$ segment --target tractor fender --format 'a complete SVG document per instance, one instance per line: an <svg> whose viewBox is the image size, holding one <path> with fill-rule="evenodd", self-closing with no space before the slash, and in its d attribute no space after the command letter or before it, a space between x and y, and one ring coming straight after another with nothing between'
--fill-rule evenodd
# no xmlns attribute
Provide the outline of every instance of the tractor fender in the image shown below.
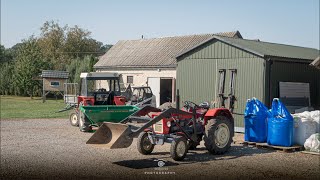
<svg viewBox="0 0 320 180"><path fill-rule="evenodd" d="M81 104L85 106L90 105L94 105L94 97L78 96L77 98L78 102L78 106L80 106L80 103L83 103Z"/></svg>
<svg viewBox="0 0 320 180"><path fill-rule="evenodd" d="M121 96L114 96L114 104L117 105L125 105L126 100L125 97Z"/></svg>
<svg viewBox="0 0 320 180"><path fill-rule="evenodd" d="M233 125L234 121L233 117L231 113L228 109L224 108L217 108L213 109L209 109L206 113L204 117L204 125L206 125L208 120L214 118L218 116L224 116L231 120L231 121Z"/></svg>
<svg viewBox="0 0 320 180"><path fill-rule="evenodd" d="M152 128L147 128L143 130L145 131L143 132L152 132Z"/></svg>

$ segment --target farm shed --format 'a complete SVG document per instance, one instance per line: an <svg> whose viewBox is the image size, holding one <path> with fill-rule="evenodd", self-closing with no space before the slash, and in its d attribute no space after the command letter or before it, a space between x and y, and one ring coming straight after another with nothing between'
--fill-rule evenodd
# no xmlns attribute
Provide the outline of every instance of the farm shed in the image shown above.
<svg viewBox="0 0 320 180"><path fill-rule="evenodd" d="M270 107L273 98L279 97L292 112L296 109L308 106L319 109L320 105L320 71L309 65L319 54L319 50L315 49L288 45L264 42L256 40L250 40L213 36L213 37L183 52L177 56L177 87L180 91L181 101L190 100L199 103L203 101L210 101L217 107L224 103L226 107L229 107L228 95L234 95L232 107L235 119L236 130L242 132L244 127L243 114L247 99L254 97L259 99Z"/></svg>
<svg viewBox="0 0 320 180"><path fill-rule="evenodd" d="M66 71L45 70L44 70L43 70L41 75L43 83L43 102L45 102L46 96L51 92L57 92L63 95L64 89L64 84L67 83L68 77L69 77L69 73Z"/></svg>
<svg viewBox="0 0 320 180"><path fill-rule="evenodd" d="M122 75L122 85L125 89L129 84L132 86L150 86L156 97L157 106L168 101L174 101L175 97L176 75L176 55L191 48L212 37L214 34L205 34L201 35L193 35L147 39L131 40L122 40L117 43L104 55L100 57L98 62L94 66L97 72L115 72ZM233 32L228 32L218 33L215 35L238 38L242 38L241 34L237 31Z"/></svg>

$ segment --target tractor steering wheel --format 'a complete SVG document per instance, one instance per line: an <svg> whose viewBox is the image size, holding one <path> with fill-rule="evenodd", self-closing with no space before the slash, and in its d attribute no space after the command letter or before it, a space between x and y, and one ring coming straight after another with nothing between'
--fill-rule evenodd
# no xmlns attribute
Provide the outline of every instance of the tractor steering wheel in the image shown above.
<svg viewBox="0 0 320 180"><path fill-rule="evenodd" d="M96 89L95 92L107 92L105 88L99 88L101 89Z"/></svg>

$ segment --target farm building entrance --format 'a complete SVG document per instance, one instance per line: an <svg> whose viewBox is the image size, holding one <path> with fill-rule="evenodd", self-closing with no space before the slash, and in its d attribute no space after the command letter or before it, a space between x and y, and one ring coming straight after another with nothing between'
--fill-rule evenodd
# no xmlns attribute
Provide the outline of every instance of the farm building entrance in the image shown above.
<svg viewBox="0 0 320 180"><path fill-rule="evenodd" d="M160 105L166 102L172 102L172 81L173 83L172 79L160 79Z"/></svg>
<svg viewBox="0 0 320 180"><path fill-rule="evenodd" d="M156 97L156 106L158 107L162 104L166 102L170 102L174 101L174 94L175 90L174 83L174 79L172 78L168 78L152 77L148 77L148 85L151 89L153 93Z"/></svg>

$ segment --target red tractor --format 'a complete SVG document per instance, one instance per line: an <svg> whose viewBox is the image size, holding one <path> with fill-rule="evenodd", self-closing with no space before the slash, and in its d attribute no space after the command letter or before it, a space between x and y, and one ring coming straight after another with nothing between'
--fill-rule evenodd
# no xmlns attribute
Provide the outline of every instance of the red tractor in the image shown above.
<svg viewBox="0 0 320 180"><path fill-rule="evenodd" d="M139 111L125 119L119 123L104 123L87 142L87 144L101 144L112 149L117 148L127 148L132 144L133 138L137 137L137 148L140 153L146 155L152 153L155 145L162 145L165 143L171 143L170 155L173 159L179 161L184 159L189 149L195 149L199 145L200 141L204 140L204 144L207 150L213 154L221 154L225 152L230 148L234 131L234 120L229 110L224 108L209 109L209 103L203 103L199 105L189 101L185 101L184 107L182 109L170 108L162 112L155 108L143 108ZM145 122L142 126L133 125L129 124L132 122Z"/></svg>
<svg viewBox="0 0 320 180"><path fill-rule="evenodd" d="M91 72L89 73L81 73L80 78L81 78L80 87L80 94L77 98L77 103L74 109L74 111L70 113L69 119L72 126L79 126L79 107L82 106L108 105L125 105L127 99L121 95L119 80L119 76L117 73L97 72Z"/></svg>

